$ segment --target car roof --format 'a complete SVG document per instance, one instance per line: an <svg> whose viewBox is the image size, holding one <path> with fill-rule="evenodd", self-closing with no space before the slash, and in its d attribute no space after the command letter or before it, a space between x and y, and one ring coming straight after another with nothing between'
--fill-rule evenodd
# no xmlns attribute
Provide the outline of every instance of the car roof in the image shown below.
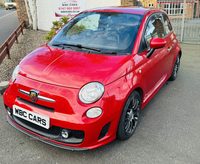
<svg viewBox="0 0 200 164"><path fill-rule="evenodd" d="M91 9L83 11L84 12L114 12L129 13L143 15L152 9L141 7L129 6L111 6L109 7L103 7ZM153 9L155 12L159 12L162 10L157 9Z"/></svg>

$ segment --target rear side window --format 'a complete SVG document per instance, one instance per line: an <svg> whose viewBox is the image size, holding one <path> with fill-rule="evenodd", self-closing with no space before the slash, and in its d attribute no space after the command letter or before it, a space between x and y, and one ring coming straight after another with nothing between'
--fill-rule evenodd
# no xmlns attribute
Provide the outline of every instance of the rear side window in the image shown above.
<svg viewBox="0 0 200 164"><path fill-rule="evenodd" d="M162 21L162 16L161 18L160 14L154 14L156 15L151 16L147 24L145 31L144 37L146 44L147 47L149 47L150 40L153 38L163 38L165 36L164 29Z"/></svg>
<svg viewBox="0 0 200 164"><path fill-rule="evenodd" d="M165 28L166 30L166 34L168 34L172 31L172 27L168 18L164 13L163 15Z"/></svg>

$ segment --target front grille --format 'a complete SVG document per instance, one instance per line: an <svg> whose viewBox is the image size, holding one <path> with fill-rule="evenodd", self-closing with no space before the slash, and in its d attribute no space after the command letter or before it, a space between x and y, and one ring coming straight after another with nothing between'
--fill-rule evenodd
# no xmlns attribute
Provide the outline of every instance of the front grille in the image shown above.
<svg viewBox="0 0 200 164"><path fill-rule="evenodd" d="M13 116L14 121L18 124L31 131L41 135L44 136L47 134L48 134L48 137L52 137L52 138L59 135L60 131L60 128L55 126L53 126L48 129L43 128L37 125L25 120L15 116Z"/></svg>
<svg viewBox="0 0 200 164"><path fill-rule="evenodd" d="M61 131L62 128L55 126L50 127L49 129L45 129L28 121L22 119L18 117L13 116L13 118L14 122L28 130L40 135L48 139L53 140L64 143L71 144L79 144L83 142L84 136L84 131L72 130L73 134L71 137L66 139L64 138L60 135Z"/></svg>
<svg viewBox="0 0 200 164"><path fill-rule="evenodd" d="M17 97L17 100L23 103L37 108L48 111L53 112L55 111L55 109L40 105L26 100L19 97Z"/></svg>
<svg viewBox="0 0 200 164"><path fill-rule="evenodd" d="M9 118L14 122L24 128L45 138L46 139L48 139L56 141L63 143L72 144L79 144L83 142L84 138L84 131L78 130L74 130L68 129L72 132L72 136L66 139L61 136L61 131L63 128L55 126L53 126L48 129L43 128L37 125L25 120L20 118L13 115L13 109L10 108L11 112L11 115L9 115ZM8 108L5 104L6 109Z"/></svg>

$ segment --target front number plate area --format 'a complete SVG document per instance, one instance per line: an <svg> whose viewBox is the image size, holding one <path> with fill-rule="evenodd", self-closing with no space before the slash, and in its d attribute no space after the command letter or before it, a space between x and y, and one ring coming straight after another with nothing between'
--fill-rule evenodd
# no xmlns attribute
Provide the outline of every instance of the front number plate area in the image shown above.
<svg viewBox="0 0 200 164"><path fill-rule="evenodd" d="M49 129L50 125L50 118L46 116L41 115L30 111L20 107L16 105L13 105L13 115L14 115L23 119L37 125L42 127L46 129Z"/></svg>

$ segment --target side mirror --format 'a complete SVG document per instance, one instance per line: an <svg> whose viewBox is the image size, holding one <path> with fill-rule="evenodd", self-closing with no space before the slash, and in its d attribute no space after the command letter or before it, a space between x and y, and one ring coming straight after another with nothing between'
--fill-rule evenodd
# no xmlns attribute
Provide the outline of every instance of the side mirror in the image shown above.
<svg viewBox="0 0 200 164"><path fill-rule="evenodd" d="M162 48L166 45L166 41L164 39L160 38L152 38L150 41L150 48L151 48L147 53L147 58L150 58L153 53L156 49Z"/></svg>
<svg viewBox="0 0 200 164"><path fill-rule="evenodd" d="M150 47L154 49L157 49L162 48L166 45L166 41L164 39L160 38L152 38L150 41Z"/></svg>

